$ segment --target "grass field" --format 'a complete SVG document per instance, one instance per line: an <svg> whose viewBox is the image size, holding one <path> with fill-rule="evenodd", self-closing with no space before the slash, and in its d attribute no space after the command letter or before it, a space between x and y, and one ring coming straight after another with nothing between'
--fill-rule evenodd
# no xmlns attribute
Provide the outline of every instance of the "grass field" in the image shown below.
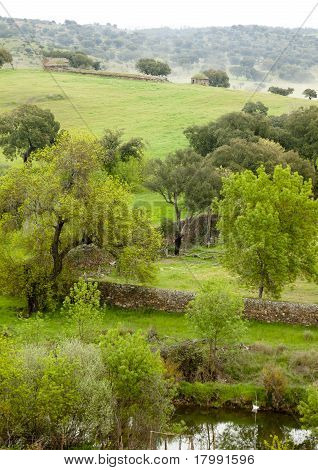
<svg viewBox="0 0 318 470"><path fill-rule="evenodd" d="M245 384L255 392L254 388L262 385L262 371L264 366L273 365L279 366L284 372L290 386L299 386L303 389L314 380L318 378L317 360L318 328L313 326L309 328L301 325L271 324L249 321L246 333L242 340L244 347L226 353L226 358L222 364L222 373L217 383L234 384L241 386ZM104 333L109 329L117 326L124 330L134 331L140 330L147 334L150 330L157 333L156 339L152 344L153 348L169 348L184 340L195 339L197 335L183 314L141 310L125 310L107 307L102 310L100 324L95 325L94 334L90 340L99 343L100 334ZM19 318L18 313L22 303L12 298L0 297L0 334L10 338L15 342L17 348L29 344L37 344L52 348L56 347L60 343L77 335L77 326L60 312L50 313L40 319L34 317L30 319Z"/></svg>
<svg viewBox="0 0 318 470"><path fill-rule="evenodd" d="M126 328L146 331L151 328L155 328L160 336L174 340L182 340L197 337L183 314L179 313L169 313L156 311L109 308L104 309L102 317L102 328L106 329L120 325ZM318 328L299 325L277 324L269 324L253 321L249 321L246 335L244 340L247 345L257 342L263 342L275 346L283 345L294 350L300 349L305 350L311 349L318 346ZM28 338L26 326L30 323L34 325L34 319L26 320L18 317L17 312L22 305L21 301L8 297L0 297L0 326L18 339L20 335L26 342L35 340L36 328L30 328L30 337ZM41 337L41 341L55 340L74 335L75 331L74 325L68 322L66 317L59 313L53 313L45 316ZM304 333L310 329L312 335L310 342Z"/></svg>
<svg viewBox="0 0 318 470"><path fill-rule="evenodd" d="M187 143L182 131L189 125L207 122L214 119L227 112L240 110L246 101L250 99L251 92L186 84L157 83L77 75L68 73L50 73L38 70L0 70L0 112L7 111L22 103L34 103L41 107L51 109L65 129L79 129L101 135L104 128L123 128L128 136L136 136L144 138L148 145L147 155L153 157L162 157ZM278 114L289 111L307 103L305 100L264 93L258 93L253 97L253 101L260 100L269 107L271 114Z"/></svg>

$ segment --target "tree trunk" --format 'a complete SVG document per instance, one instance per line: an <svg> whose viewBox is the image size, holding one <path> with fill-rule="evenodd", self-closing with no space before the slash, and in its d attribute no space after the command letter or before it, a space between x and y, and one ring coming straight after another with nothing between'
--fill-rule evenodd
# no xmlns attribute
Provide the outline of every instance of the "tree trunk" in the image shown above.
<svg viewBox="0 0 318 470"><path fill-rule="evenodd" d="M52 243L51 248L51 253L53 260L53 268L50 277L54 283L56 279L61 272L62 270L64 254L59 252L60 237L65 221L59 217L57 224L56 224Z"/></svg>
<svg viewBox="0 0 318 470"><path fill-rule="evenodd" d="M33 282L30 286L30 288L27 293L27 306L28 316L30 316L34 313L38 312L39 310L39 302L38 295L36 291L36 286Z"/></svg>
<svg viewBox="0 0 318 470"><path fill-rule="evenodd" d="M32 152L32 150L34 150L32 146L29 146L27 150L23 153L23 163L27 163L28 160Z"/></svg>
<svg viewBox="0 0 318 470"><path fill-rule="evenodd" d="M181 212L178 206L178 201L176 193L174 195L174 204L176 220L176 224L175 243L175 248L174 253L177 257L180 253L180 252L182 241L182 233Z"/></svg>
<svg viewBox="0 0 318 470"><path fill-rule="evenodd" d="M259 291L258 296L259 299L262 299L263 296L264 286L262 283L259 287Z"/></svg>

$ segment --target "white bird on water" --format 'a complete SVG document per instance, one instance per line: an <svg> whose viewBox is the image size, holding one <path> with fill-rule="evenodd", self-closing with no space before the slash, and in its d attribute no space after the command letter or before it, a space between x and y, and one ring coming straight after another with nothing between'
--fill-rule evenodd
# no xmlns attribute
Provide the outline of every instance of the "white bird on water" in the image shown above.
<svg viewBox="0 0 318 470"><path fill-rule="evenodd" d="M257 401L257 393L256 395L256 401L255 405L253 402L252 407L252 411L253 413L257 413L260 407L258 406Z"/></svg>
<svg viewBox="0 0 318 470"><path fill-rule="evenodd" d="M253 404L252 407L252 412L257 413L258 409L259 411L259 406L255 404Z"/></svg>

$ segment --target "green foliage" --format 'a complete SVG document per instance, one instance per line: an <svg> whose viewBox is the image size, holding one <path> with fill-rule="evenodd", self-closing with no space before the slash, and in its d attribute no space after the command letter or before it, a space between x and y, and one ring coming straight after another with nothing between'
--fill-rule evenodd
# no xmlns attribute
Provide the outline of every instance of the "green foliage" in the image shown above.
<svg viewBox="0 0 318 470"><path fill-rule="evenodd" d="M294 89L293 88L289 88L285 89L284 88L271 86L272 87L269 87L268 91L272 93L277 94L284 96L287 96L293 93L294 91Z"/></svg>
<svg viewBox="0 0 318 470"><path fill-rule="evenodd" d="M98 284L93 282L86 281L82 278L71 288L69 296L66 297L63 304L63 309L76 324L77 326L77 334L80 340L86 339L88 338L91 328L96 328L96 324L100 318L101 314L100 307L100 292L98 289Z"/></svg>
<svg viewBox="0 0 318 470"><path fill-rule="evenodd" d="M162 238L159 231L153 227L146 211L138 209L132 210L131 226L128 235L128 240L119 257L118 264L118 273L126 279L132 279L142 282L140 283L154 282L156 273L156 268L154 262L158 260L162 243Z"/></svg>
<svg viewBox="0 0 318 470"><path fill-rule="evenodd" d="M163 161L159 159L151 160L148 165L148 178L146 182L147 187L161 195L167 204L171 204L174 208L175 218L175 223L173 236L175 241L175 254L179 256L184 226L181 219L182 210L187 210L192 216L195 212L199 212L209 208L214 197L218 196L221 186L221 175L219 171L201 156L191 149L183 149L171 154Z"/></svg>
<svg viewBox="0 0 318 470"><path fill-rule="evenodd" d="M143 73L148 74L146 75L161 76L166 76L170 74L171 70L168 64L154 59L140 59L136 64L136 69Z"/></svg>
<svg viewBox="0 0 318 470"><path fill-rule="evenodd" d="M261 405L265 405L265 395L262 387L247 383L235 384L229 384L217 382L204 383L196 382L195 383L181 382L178 388L178 396L181 402L182 403L205 407L211 407L215 408L224 407L231 405L244 407L248 406L250 408L257 394L258 401Z"/></svg>
<svg viewBox="0 0 318 470"><path fill-rule="evenodd" d="M209 80L209 85L215 87L221 87L226 88L230 87L229 78L226 72L222 70L218 70L210 69L203 72L208 78Z"/></svg>
<svg viewBox="0 0 318 470"><path fill-rule="evenodd" d="M198 59L206 67L223 68L224 64L239 65L244 70L250 79L259 79L263 74L253 67L257 62L257 68L266 71L271 70L272 74L287 79L294 79L311 82L310 71L318 61L317 40L314 30L298 32L297 29L251 25L236 25L232 27L186 28L151 28L133 32L110 24L89 24L81 25L70 21L62 23L46 22L39 20L20 19L19 26L24 35L33 40L33 44L48 47L53 43L60 48L66 47L82 51L116 64L127 64L132 66L141 57L152 57L154 52L164 60L185 70L198 65ZM19 34L12 26L8 17L0 19L0 34L4 41L17 41ZM299 41L294 43L288 54L281 57L278 64L274 64L277 58L277 45L290 43L296 34L299 34ZM19 47L17 52L22 55L26 48Z"/></svg>
<svg viewBox="0 0 318 470"><path fill-rule="evenodd" d="M31 446L49 449L58 449L68 448L83 444L102 442L107 439L112 427L112 414L110 388L103 376L104 370L98 351L89 346L84 346L79 343L74 342L62 344L60 348L53 351L48 350L42 347L28 346L13 353L13 345L1 339L0 352L0 396L1 400L0 411L0 439L1 445L6 447L17 446L24 448ZM12 356L9 362L8 355Z"/></svg>
<svg viewBox="0 0 318 470"><path fill-rule="evenodd" d="M140 443L149 438L149 430L160 431L164 427L171 412L171 406L172 388L164 378L164 370L162 362L158 353L152 353L149 346L141 333L129 334L123 334L118 329L110 330L101 342L102 353L108 377L116 403L117 427L115 435L118 443L122 442L125 448L139 448Z"/></svg>
<svg viewBox="0 0 318 470"><path fill-rule="evenodd" d="M292 150L286 151L280 144L266 139L260 138L257 142L253 142L246 140L237 138L232 140L227 144L219 147L211 153L208 157L212 165L216 167L226 168L234 172L239 172L247 169L256 173L259 167L262 165L267 173L273 173L275 166L281 164L284 168L288 164L292 171L296 171L306 179L315 179L315 173L313 165L309 162L300 157L298 153Z"/></svg>
<svg viewBox="0 0 318 470"><path fill-rule="evenodd" d="M189 322L195 329L198 335L208 341L210 353L211 364L216 370L218 350L221 346L227 346L233 344L238 344L241 340L245 332L245 322L242 317L243 307L243 302L241 297L233 292L230 285L224 282L210 282L203 285L197 295L194 301L189 304L188 311L186 315Z"/></svg>
<svg viewBox="0 0 318 470"><path fill-rule="evenodd" d="M69 59L70 60L70 64L72 67L79 68L88 68L93 67L94 63L96 66L96 63L85 54L78 52L79 53L72 54Z"/></svg>
<svg viewBox="0 0 318 470"><path fill-rule="evenodd" d="M317 92L313 89L308 88L303 91L303 95L310 100L314 98L317 98Z"/></svg>
<svg viewBox="0 0 318 470"><path fill-rule="evenodd" d="M301 415L301 421L307 429L311 429L313 433L317 436L318 434L318 386L312 386L308 388L306 398L299 403L298 410Z"/></svg>
<svg viewBox="0 0 318 470"><path fill-rule="evenodd" d="M47 308L48 295L52 288L55 298L61 289L60 281L65 259L71 250L88 242L94 243L107 253L113 252L118 259L127 246L133 247L135 242L138 249L143 246L142 261L147 269L154 259L154 254L159 242L159 236L150 226L150 222L145 213L142 219L144 226L143 230L138 226L136 213L129 209L129 194L124 186L104 172L101 166L102 148L97 140L84 136L73 136L63 133L54 146L48 147L36 153L36 164L12 169L2 176L0 190L0 228L3 235L1 263L1 287L5 292L13 294L20 291L27 297L29 313Z"/></svg>
<svg viewBox="0 0 318 470"><path fill-rule="evenodd" d="M11 63L12 65L13 58L11 54L8 50L4 48L0 48L0 68L6 63Z"/></svg>
<svg viewBox="0 0 318 470"><path fill-rule="evenodd" d="M282 120L282 124L286 130L291 134L291 145L302 155L306 158L312 161L317 172L317 155L318 145L316 137L318 126L318 108L315 106L311 106L307 108L300 107L288 115Z"/></svg>
<svg viewBox="0 0 318 470"><path fill-rule="evenodd" d="M100 142L103 149L102 159L102 163L104 167L108 172L116 174L121 169L123 169L123 165L132 162L133 160L141 162L143 158L145 146L141 138L133 138L125 142L122 141L123 134L123 130L116 130L106 129Z"/></svg>
<svg viewBox="0 0 318 470"><path fill-rule="evenodd" d="M265 106L261 101L253 102L250 101L246 103L242 109L242 111L247 113L256 114L267 115L269 107Z"/></svg>
<svg viewBox="0 0 318 470"><path fill-rule="evenodd" d="M278 297L286 284L294 282L299 275L303 275L309 278L317 279L316 268L317 264L316 251L318 206L316 201L312 199L311 182L304 182L302 177L296 173L292 174L289 168L283 168L277 165L272 176L266 174L263 168L259 168L256 175L249 171L232 175L224 181L222 193L223 198L219 206L219 213L220 219L218 224L224 245L224 261L227 267L239 275L245 284L259 288L259 296L262 297L264 289L267 294Z"/></svg>
<svg viewBox="0 0 318 470"><path fill-rule="evenodd" d="M71 67L78 68L89 68L93 67L94 69L99 70L100 62L94 60L89 57L84 53L79 51L76 52L67 50L49 49L51 50L46 50L42 53L45 57L60 58L64 58L68 59Z"/></svg>
<svg viewBox="0 0 318 470"><path fill-rule="evenodd" d="M257 115L244 112L232 112L219 117L216 121L200 126L192 126L186 129L184 133L188 140L192 148L200 154L204 156L211 152L222 145L230 143L231 140L235 138L257 141L259 136L264 134L268 124L266 120L266 117L260 114Z"/></svg>
<svg viewBox="0 0 318 470"><path fill-rule="evenodd" d="M0 115L0 145L3 149L3 153L7 158L12 160L18 156L22 157L24 162L27 162L31 154L35 151L43 148L48 145L52 145L56 140L60 125L55 119L53 114L48 110L44 110L34 105L21 105L11 112Z"/></svg>
<svg viewBox="0 0 318 470"><path fill-rule="evenodd" d="M269 442L265 439L264 442L265 450L291 450L293 449L292 444L292 442L288 441L283 441L276 435L272 435L270 436L272 440Z"/></svg>
<svg viewBox="0 0 318 470"><path fill-rule="evenodd" d="M166 368L170 368L173 372L174 378L179 378L188 382L193 382L199 378L203 363L204 355L202 344L199 344L195 341L188 340L164 347L162 347L160 352L165 362Z"/></svg>
<svg viewBox="0 0 318 470"><path fill-rule="evenodd" d="M284 372L281 368L276 366L272 364L267 364L264 368L262 372L263 383L265 390L268 403L275 408L279 408L283 401L286 391L288 383L287 378Z"/></svg>

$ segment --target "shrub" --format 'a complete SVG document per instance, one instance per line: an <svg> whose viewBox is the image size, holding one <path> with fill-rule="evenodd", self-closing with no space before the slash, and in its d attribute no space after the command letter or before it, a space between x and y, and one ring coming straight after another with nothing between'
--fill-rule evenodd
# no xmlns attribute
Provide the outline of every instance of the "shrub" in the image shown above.
<svg viewBox="0 0 318 470"><path fill-rule="evenodd" d="M287 440L282 440L276 435L270 435L271 441L264 440L264 446L266 450L291 450L293 449L293 445L291 441Z"/></svg>
<svg viewBox="0 0 318 470"><path fill-rule="evenodd" d="M143 73L148 74L146 75L162 76L166 76L170 74L171 70L168 64L154 59L140 59L136 64L136 69Z"/></svg>
<svg viewBox="0 0 318 470"><path fill-rule="evenodd" d="M51 350L44 347L30 345L17 351L9 341L0 341L0 446L25 448L32 447L50 449L60 449L74 447L81 445L102 445L107 442L113 426L113 414L111 390L107 380L99 349L95 346L88 346L75 340L61 344L57 349Z"/></svg>
<svg viewBox="0 0 318 470"><path fill-rule="evenodd" d="M283 401L285 392L288 384L286 376L284 372L281 368L271 364L264 366L262 373L264 387L266 392L267 402L275 408L279 408Z"/></svg>
<svg viewBox="0 0 318 470"><path fill-rule="evenodd" d="M149 437L150 430L159 431L163 429L172 410L171 401L173 390L164 376L164 368L159 353L153 353L145 339L140 332L132 334L121 334L118 329L108 330L101 342L101 349L107 375L110 382L115 403L116 411L116 427L113 438L118 447L122 446L129 449L140 448L145 445Z"/></svg>
<svg viewBox="0 0 318 470"><path fill-rule="evenodd" d="M290 359L290 365L297 373L302 375L308 378L312 381L318 377L318 352L313 350L311 351L305 351L297 352L293 353Z"/></svg>
<svg viewBox="0 0 318 470"><path fill-rule="evenodd" d="M311 429L314 435L318 435L318 386L312 386L308 388L306 398L299 403L298 409L301 415L301 421L307 429Z"/></svg>
<svg viewBox="0 0 318 470"><path fill-rule="evenodd" d="M186 316L190 323L201 337L206 338L209 346L209 355L211 368L214 368L216 373L218 357L218 349L222 346L234 344L238 344L240 340L245 332L245 322L242 317L243 306L243 302L241 297L233 292L228 284L224 282L210 282L203 285L196 297L194 301L190 302Z"/></svg>
<svg viewBox="0 0 318 470"><path fill-rule="evenodd" d="M202 372L202 368L204 361L204 354L202 345L192 341L185 341L161 349L161 355L164 359L167 366L168 363L171 370L173 364L179 376L185 381L192 382L199 379L200 372Z"/></svg>
<svg viewBox="0 0 318 470"><path fill-rule="evenodd" d="M65 298L63 305L63 309L76 324L78 337L82 340L91 336L92 332L96 327L96 324L100 318L101 312L99 308L100 302L100 292L97 283L87 282L82 278L70 289L70 295Z"/></svg>

